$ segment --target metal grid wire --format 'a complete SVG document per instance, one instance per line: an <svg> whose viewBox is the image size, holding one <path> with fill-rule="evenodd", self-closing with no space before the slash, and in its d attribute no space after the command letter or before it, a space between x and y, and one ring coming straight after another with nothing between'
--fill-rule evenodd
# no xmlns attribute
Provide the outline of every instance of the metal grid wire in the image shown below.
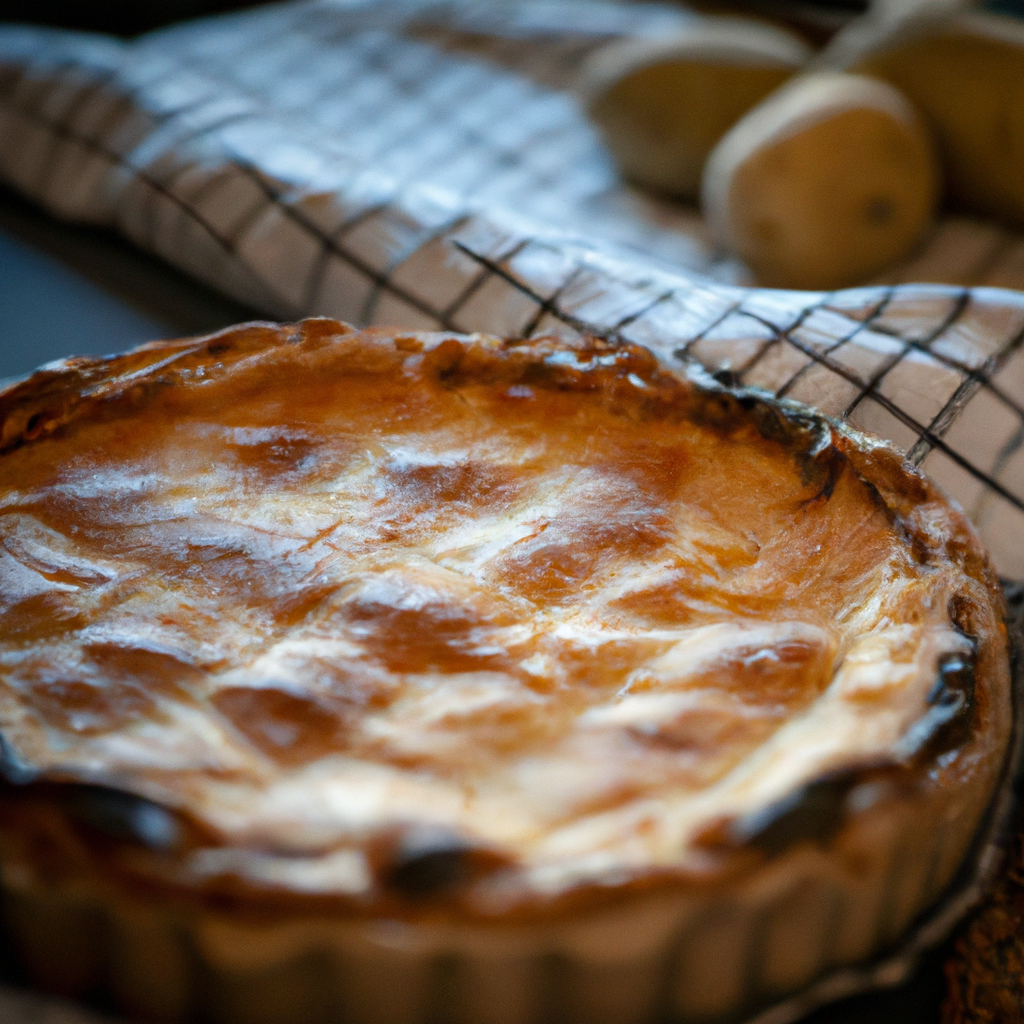
<svg viewBox="0 0 1024 1024"><path fill-rule="evenodd" d="M1024 400L1024 296L994 288L932 285L876 286L825 294L743 289L705 276L726 273L697 238L693 214L643 200L619 185L571 90L581 62L602 42L625 31L658 32L682 16L669 9L571 1L459 5L407 0L363 4L316 0L270 7L168 30L130 44L51 30L0 27L0 176L60 216L107 225L210 284L281 319L321 313L358 323L516 335L592 333L649 346L670 366L701 365L724 379L811 404L893 441L969 510L1005 578L1024 580ZM1014 263L1017 243L1007 234L978 265L995 274L997 250ZM941 232L965 233L962 221Z"/></svg>

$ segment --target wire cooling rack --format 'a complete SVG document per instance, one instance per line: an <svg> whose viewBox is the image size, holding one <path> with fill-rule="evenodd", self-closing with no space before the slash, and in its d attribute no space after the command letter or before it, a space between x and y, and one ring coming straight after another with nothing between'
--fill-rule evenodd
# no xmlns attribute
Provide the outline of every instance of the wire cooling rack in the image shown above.
<svg viewBox="0 0 1024 1024"><path fill-rule="evenodd" d="M983 285L877 285L831 293L784 292L739 287L741 269L713 255L694 212L643 198L620 184L573 91L581 65L597 47L622 34L659 34L688 17L674 8L571 0L489 0L472 4L405 0L310 0L186 24L123 43L106 37L18 26L0 27L0 177L62 218L111 226L142 247L238 299L283 320L320 313L358 323L518 335L591 333L650 346L668 365L700 364L721 378L810 404L895 443L969 511L1005 579L1024 579L1024 295ZM918 268L941 266L946 277L968 283L988 279L1024 285L1024 245L990 225L951 220L941 226L930 249L891 273L894 281Z"/></svg>

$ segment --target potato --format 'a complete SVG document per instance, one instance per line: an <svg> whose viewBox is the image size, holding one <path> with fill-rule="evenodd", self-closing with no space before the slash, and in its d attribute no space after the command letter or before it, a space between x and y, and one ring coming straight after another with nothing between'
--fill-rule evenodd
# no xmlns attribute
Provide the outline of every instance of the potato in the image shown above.
<svg viewBox="0 0 1024 1024"><path fill-rule="evenodd" d="M681 198L696 199L705 159L717 140L747 111L786 80L810 58L811 50L795 33L754 21L711 16L694 18L693 23L669 39L635 38L612 43L597 52L584 69L578 86L592 117L625 178L652 190Z"/></svg>
<svg viewBox="0 0 1024 1024"><path fill-rule="evenodd" d="M944 167L950 204L968 212L995 217L1024 225L1024 21L989 13L973 12L938 21L921 20L896 31L851 65L853 70L880 78L898 87L928 121L934 133Z"/></svg>
<svg viewBox="0 0 1024 1024"><path fill-rule="evenodd" d="M761 285L826 290L857 283L909 251L931 223L940 189L940 173L930 134L909 103L894 87L867 77L819 71L796 79L745 115L720 141L705 166L702 188L703 209L713 236L747 263Z"/></svg>

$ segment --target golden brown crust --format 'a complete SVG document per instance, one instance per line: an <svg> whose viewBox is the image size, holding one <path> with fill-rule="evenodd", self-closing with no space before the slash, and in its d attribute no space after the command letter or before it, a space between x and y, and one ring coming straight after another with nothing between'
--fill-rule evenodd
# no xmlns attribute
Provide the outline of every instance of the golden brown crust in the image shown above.
<svg viewBox="0 0 1024 1024"><path fill-rule="evenodd" d="M851 793L866 781L912 804L958 788L984 800L999 771L1008 728L1005 636L996 581L965 518L889 449L798 409L673 376L642 348L359 331L316 319L292 326L248 325L205 339L157 344L111 360L70 360L0 394L0 598L5 627L0 646L0 726L11 780L3 806L9 860L35 841L57 844L54 871L111 869L150 885L225 897L252 889L337 903L363 913L396 912L436 893L464 913L503 913L538 900L563 909L573 893L721 881L805 839L826 842L852 819Z"/></svg>

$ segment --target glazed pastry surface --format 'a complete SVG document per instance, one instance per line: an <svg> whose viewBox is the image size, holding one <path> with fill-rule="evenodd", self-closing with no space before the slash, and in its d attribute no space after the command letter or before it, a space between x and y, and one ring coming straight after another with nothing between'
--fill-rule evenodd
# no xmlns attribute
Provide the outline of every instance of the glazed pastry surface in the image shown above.
<svg viewBox="0 0 1024 1024"><path fill-rule="evenodd" d="M714 871L725 850L757 840L801 786L884 771L902 772L903 785L951 785L999 770L1008 727L1005 639L994 578L964 518L889 450L798 412L672 376L641 349L354 331L330 320L287 328L253 325L200 341L165 343L106 361L70 361L0 395L0 719L9 779L92 784L147 798L190 825L188 844L154 816L148 845L175 851L163 869L192 880L231 876L302 892L357 896L402 873L394 850L465 850L480 901L665 873L697 877Z"/></svg>

